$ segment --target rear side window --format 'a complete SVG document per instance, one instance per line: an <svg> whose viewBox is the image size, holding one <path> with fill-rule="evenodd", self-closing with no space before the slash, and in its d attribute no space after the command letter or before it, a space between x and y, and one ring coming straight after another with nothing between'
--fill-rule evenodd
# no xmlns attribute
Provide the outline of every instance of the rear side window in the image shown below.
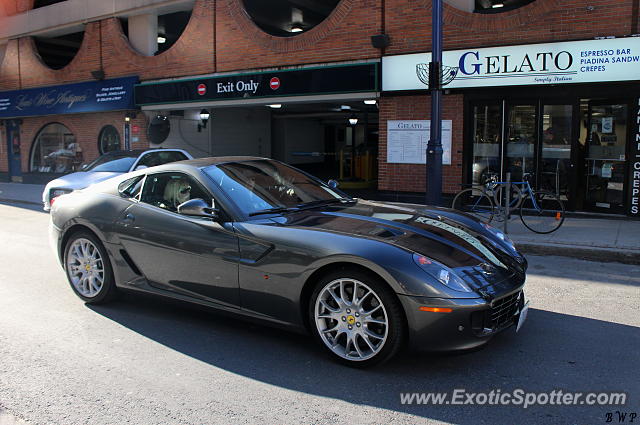
<svg viewBox="0 0 640 425"><path fill-rule="evenodd" d="M124 181L118 186L118 190L120 194L125 196L129 198L138 198L141 191L144 179L144 175L138 176Z"/></svg>
<svg viewBox="0 0 640 425"><path fill-rule="evenodd" d="M182 152L176 151L158 151L156 152L151 152L144 155L140 160L137 167L141 165L148 167L156 166L172 162L185 160L188 159Z"/></svg>

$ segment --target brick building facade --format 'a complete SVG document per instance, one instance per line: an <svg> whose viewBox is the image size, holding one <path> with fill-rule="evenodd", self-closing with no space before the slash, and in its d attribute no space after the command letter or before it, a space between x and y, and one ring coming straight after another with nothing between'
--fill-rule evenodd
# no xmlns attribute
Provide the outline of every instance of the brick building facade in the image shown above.
<svg viewBox="0 0 640 425"><path fill-rule="evenodd" d="M31 34L22 34L20 30L0 34L0 42L6 41L0 67L0 92L94 80L93 71L102 70L105 79L136 75L141 82L190 77L258 72L262 70L303 68L307 66L380 61L385 56L429 52L431 42L431 2L427 0L341 0L324 20L313 28L290 37L280 37L268 34L257 26L245 9L244 0L196 0L191 7L191 17L178 41L168 50L155 56L142 54L132 46L117 12L97 13L84 24L82 43L74 59L64 68L55 71L44 64ZM444 8L444 50L472 49L538 43L550 43L608 37L624 38L640 33L639 8L637 0L594 0L587 3L575 0L537 0L515 9L493 14L468 12L446 2ZM369 116L377 121L377 176L377 189L381 191L419 193L425 188L425 165L387 163L387 121L392 120L429 120L429 97L426 89L403 92L378 91L378 110ZM109 123L122 132L124 116L130 111L30 117L21 118L21 153L30 152L37 133L47 123L60 122L73 132L87 161L98 154L96 139L102 127ZM453 89L445 94L443 119L452 121L452 163L444 166L443 189L444 193L454 193L463 181L470 181L472 159L465 158L472 143L464 140L471 133L469 117L471 101L467 91ZM34 6L34 0L14 0L1 3L0 19L9 22L28 15ZM8 144L3 137L0 146L0 173L8 174ZM388 34L390 43L382 48L372 47L371 36ZM137 114L135 124L146 129L153 113ZM217 153L202 141L193 155L198 156ZM150 146L143 130L133 147ZM29 158L24 153L20 159L23 173L29 173ZM596 98L589 93L582 92L576 98ZM137 11L129 9L122 15L133 16ZM243 116L260 114L248 111ZM270 152L276 149L273 139ZM35 11L59 6L55 4ZM497 97L510 98L508 93ZM275 132L276 124L268 126ZM625 92L626 85L617 91Z"/></svg>

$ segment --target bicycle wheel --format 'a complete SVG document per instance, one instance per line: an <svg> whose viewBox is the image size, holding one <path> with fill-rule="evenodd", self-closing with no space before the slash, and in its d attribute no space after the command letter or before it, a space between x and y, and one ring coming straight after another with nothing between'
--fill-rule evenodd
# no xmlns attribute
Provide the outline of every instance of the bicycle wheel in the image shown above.
<svg viewBox="0 0 640 425"><path fill-rule="evenodd" d="M517 209L521 206L522 198L523 196L522 191L519 186L512 184L511 187L510 199L509 203L510 207L510 212ZM501 184L493 190L493 200L496 206L502 207L505 201L505 184Z"/></svg>
<svg viewBox="0 0 640 425"><path fill-rule="evenodd" d="M493 219L494 213L494 207L491 199L482 189L470 188L458 192L453 201L452 206L453 209L470 214L482 221L488 224Z"/></svg>
<svg viewBox="0 0 640 425"><path fill-rule="evenodd" d="M536 233L543 234L551 233L559 228L563 223L565 216L564 205L557 195L550 192L538 191L533 193L532 196L528 196L524 199L520 208L520 216L523 224L530 230Z"/></svg>

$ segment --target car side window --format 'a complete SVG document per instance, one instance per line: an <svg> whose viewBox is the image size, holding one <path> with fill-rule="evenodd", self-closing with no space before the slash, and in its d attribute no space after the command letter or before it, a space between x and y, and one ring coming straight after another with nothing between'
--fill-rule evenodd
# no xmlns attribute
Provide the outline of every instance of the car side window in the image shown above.
<svg viewBox="0 0 640 425"><path fill-rule="evenodd" d="M141 166L147 167L151 167L168 163L178 161L189 159L181 152L177 151L157 151L155 152L151 152L143 155L140 160L136 166L136 169Z"/></svg>
<svg viewBox="0 0 640 425"><path fill-rule="evenodd" d="M179 205L191 199L199 198L204 200L208 203L214 203L211 197L203 187L188 175L181 173L159 173L148 175L145 181L141 196L140 201L169 211L176 212Z"/></svg>
<svg viewBox="0 0 640 425"><path fill-rule="evenodd" d="M140 194L144 180L144 174L124 181L118 186L118 190L120 194L129 198L137 198Z"/></svg>

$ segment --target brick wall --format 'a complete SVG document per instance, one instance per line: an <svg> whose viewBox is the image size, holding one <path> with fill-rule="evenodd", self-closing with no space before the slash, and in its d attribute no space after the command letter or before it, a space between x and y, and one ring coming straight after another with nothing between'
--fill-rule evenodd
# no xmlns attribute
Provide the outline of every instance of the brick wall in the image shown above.
<svg viewBox="0 0 640 425"><path fill-rule="evenodd" d="M83 44L75 59L62 70L52 70L43 64L30 37L9 41L6 57L0 67L0 90L92 80L91 71L99 69L101 64L108 78L137 74L143 80L280 66L379 58L383 54L398 54L430 50L431 25L431 0L342 0L327 19L311 30L294 37L274 37L259 29L244 10L242 0L197 0L192 11L192 17L180 39L167 52L151 57L138 54L124 35L118 19L112 18L86 24ZM587 3L581 0L537 0L525 7L497 14L477 14L464 12L444 3L444 47L450 49L581 39L610 35L622 36L638 32L638 0L593 0ZM33 0L7 0L2 3L7 15L27 10L32 6ZM383 31L391 36L391 45L383 52L371 46L370 37Z"/></svg>
<svg viewBox="0 0 640 425"><path fill-rule="evenodd" d="M528 5L515 10L494 14L478 14L461 11L445 3L443 11L444 49L449 50L478 47L549 42L566 40L589 39L598 36L622 36L636 33L638 28L638 0L595 0L587 2L580 0L537 0ZM427 51L431 48L431 0L388 0L385 10L385 24L386 32L391 38L391 44L384 54L398 54Z"/></svg>
<svg viewBox="0 0 640 425"><path fill-rule="evenodd" d="M218 71L225 71L297 64L352 60L360 60L380 57L380 51L371 46L370 36L381 33L382 28L382 0L342 0L330 15L321 23L311 30L294 37L275 37L265 33L255 25L244 9L241 0L217 0L216 5L216 59Z"/></svg>
<svg viewBox="0 0 640 425"><path fill-rule="evenodd" d="M125 112L120 111L95 114L80 114L56 115L41 117L33 117L23 118L20 137L21 141L21 167L23 173L29 172L30 157L33 144L38 133L45 125L52 123L59 123L65 125L75 136L83 151L83 161L88 162L99 156L98 139L100 131L105 125L113 125L120 135L121 145L123 145L123 128ZM132 126L137 125L140 129L140 134L135 134L139 137L140 141L132 144L133 149L143 149L149 146L146 135L147 119L144 114L138 113L136 118L131 120ZM5 127L0 127L0 172L8 172L6 137Z"/></svg>
<svg viewBox="0 0 640 425"><path fill-rule="evenodd" d="M378 190L417 192L424 192L426 185L426 174L425 165L415 164L387 164L387 120L421 120L430 119L430 97L417 95L412 96L404 96L382 97L379 103L379 154L378 161L379 175ZM463 95L444 95L443 100L443 111L442 116L444 120L452 120L452 165L443 165L443 193L454 193L459 190L462 179L463 113Z"/></svg>
<svg viewBox="0 0 640 425"><path fill-rule="evenodd" d="M135 74L144 80L273 67L379 58L383 55L430 51L431 21L431 0L342 0L326 20L313 29L294 37L284 38L270 36L257 27L242 7L242 0L196 0L191 19L184 33L172 48L157 56L147 57L135 51L123 33L118 19L110 18L87 24L82 45L75 59L62 70L51 70L43 64L30 37L9 41L0 71L0 91L91 80L90 72L103 66L107 79ZM621 36L639 32L638 0L537 0L527 6L511 11L490 15L467 13L444 4L444 48L451 49L573 40L612 35ZM424 166L386 164L386 121L390 119L429 119L428 96L382 97L380 104L380 189L389 190L422 191L424 187ZM444 119L453 119L453 165L444 167L444 192L454 192L461 178L462 122L462 96L445 96ZM59 117L60 122L70 122L69 126L90 151L95 149L99 124L83 124L112 115L108 114ZM39 119L25 119L24 152L29 152L32 140L40 126L53 118ZM2 13L10 15L23 12L32 7L33 0L6 0L2 3ZM391 36L391 45L383 51L372 47L369 37L382 32ZM7 169L7 163L3 145L0 149L0 171ZM121 127L122 113L114 113L117 127ZM28 153L22 159L28 162Z"/></svg>

